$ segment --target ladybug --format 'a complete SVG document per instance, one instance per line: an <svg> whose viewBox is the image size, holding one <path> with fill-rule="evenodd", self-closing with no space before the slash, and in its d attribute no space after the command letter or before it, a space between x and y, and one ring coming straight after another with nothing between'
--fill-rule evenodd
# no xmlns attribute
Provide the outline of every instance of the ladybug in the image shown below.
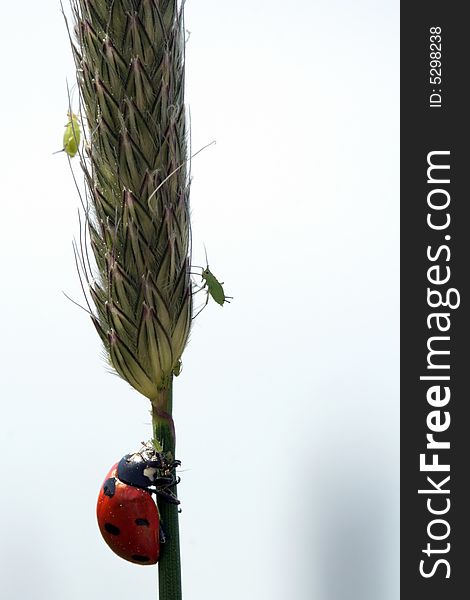
<svg viewBox="0 0 470 600"><path fill-rule="evenodd" d="M151 565L158 561L160 553L160 543L164 543L164 536L161 530L158 508L152 497L152 492L170 503L179 504L178 497L169 489L180 481L173 473L174 469L180 465L180 461L169 461L163 453L156 451L152 444L148 441L139 452L125 455L120 461L112 466L101 487L97 504L97 516L99 528L106 543L120 557L136 564Z"/></svg>

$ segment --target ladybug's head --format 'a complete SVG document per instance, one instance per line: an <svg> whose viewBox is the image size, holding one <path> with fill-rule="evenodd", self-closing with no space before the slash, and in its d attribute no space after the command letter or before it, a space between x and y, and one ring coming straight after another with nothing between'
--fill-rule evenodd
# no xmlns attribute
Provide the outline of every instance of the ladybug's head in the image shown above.
<svg viewBox="0 0 470 600"><path fill-rule="evenodd" d="M170 462L163 453L156 451L150 442L145 444L141 450L132 454L128 454L119 461L117 469L117 476L119 480L126 484L145 489L156 484L159 478L167 476L171 474L172 469L179 465L179 461Z"/></svg>

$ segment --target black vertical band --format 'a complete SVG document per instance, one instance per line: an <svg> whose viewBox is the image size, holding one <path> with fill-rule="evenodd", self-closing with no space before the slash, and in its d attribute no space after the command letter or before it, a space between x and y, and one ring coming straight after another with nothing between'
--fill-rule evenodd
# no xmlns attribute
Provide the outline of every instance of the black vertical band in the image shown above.
<svg viewBox="0 0 470 600"><path fill-rule="evenodd" d="M465 3L426 0L401 4L401 600L460 600L466 593L470 570L470 356L470 300L469 291L470 269L470 96L470 30Z"/></svg>

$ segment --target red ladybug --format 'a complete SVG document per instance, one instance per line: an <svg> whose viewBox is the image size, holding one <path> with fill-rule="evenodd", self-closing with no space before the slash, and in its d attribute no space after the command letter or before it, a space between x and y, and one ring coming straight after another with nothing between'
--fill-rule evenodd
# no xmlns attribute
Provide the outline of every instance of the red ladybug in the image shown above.
<svg viewBox="0 0 470 600"><path fill-rule="evenodd" d="M156 451L151 443L146 443L141 451L126 455L110 469L100 490L97 505L97 515L99 528L106 543L120 557L131 562L144 565L156 564L160 554L160 542L164 540L160 533L160 521L157 506L151 494L157 494L169 502L180 504L169 488L178 483L179 479L174 476L173 472L179 461L169 462L163 454Z"/></svg>

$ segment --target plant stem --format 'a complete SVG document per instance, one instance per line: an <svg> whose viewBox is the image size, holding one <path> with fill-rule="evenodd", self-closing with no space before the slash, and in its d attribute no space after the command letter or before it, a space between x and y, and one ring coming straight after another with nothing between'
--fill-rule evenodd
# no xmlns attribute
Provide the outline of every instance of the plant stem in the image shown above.
<svg viewBox="0 0 470 600"><path fill-rule="evenodd" d="M182 600L181 575L178 512L178 506L159 499L158 504L162 527L166 537L166 542L161 547L158 572L159 588L159 600ZM170 453L174 459L176 441L174 424L172 416L172 381L167 388L161 391L157 397L152 400L152 421L154 438L162 445L164 453ZM176 485L170 490L176 495Z"/></svg>

